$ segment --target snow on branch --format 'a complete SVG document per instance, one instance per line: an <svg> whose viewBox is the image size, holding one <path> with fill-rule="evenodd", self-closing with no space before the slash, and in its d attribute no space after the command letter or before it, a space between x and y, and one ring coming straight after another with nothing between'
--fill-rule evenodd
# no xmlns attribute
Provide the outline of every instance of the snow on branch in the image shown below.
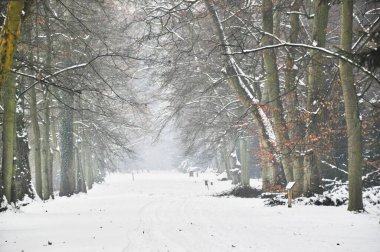
<svg viewBox="0 0 380 252"><path fill-rule="evenodd" d="M63 73L68 71L77 69L84 68L90 65L96 60L100 58L107 57L123 57L122 55L116 54L101 54L103 55L98 55L87 62L73 65L59 70L46 76L42 77L38 74L36 75L32 75L25 73L13 70L11 71L14 73L22 76L31 78L35 80L37 80L36 81L23 91L18 97L22 96L26 93L32 88L39 83L44 82L42 83L47 83L48 80ZM140 60L137 58L129 57L133 59ZM64 87L60 87L60 88L65 89Z"/></svg>
<svg viewBox="0 0 380 252"><path fill-rule="evenodd" d="M325 48L312 45L305 44L299 43L292 43L284 41L280 41L280 43L256 48L252 49L243 50L238 52L231 52L231 55L242 54L246 54L253 53L265 50L277 48L282 47L298 47L305 48L322 52L328 55L333 56L350 64L358 68L373 79L380 84L380 79L376 76L369 70L358 63L347 57L345 55L338 52L335 52Z"/></svg>
<svg viewBox="0 0 380 252"><path fill-rule="evenodd" d="M321 163L329 166L330 168L339 170L340 171L348 175L348 172L340 168L339 168L336 166L332 164L327 162L327 161L322 160Z"/></svg>
<svg viewBox="0 0 380 252"><path fill-rule="evenodd" d="M276 140L272 124L266 115L264 111L260 106L259 101L254 93L254 90L251 89L249 83L251 82L245 73L243 69L241 69L238 63L233 56L233 55L237 53L233 53L229 44L226 36L224 30L221 20L218 14L210 0L205 1L205 2L210 13L211 14L218 32L219 39L224 51L226 59L226 62L231 71L229 73L228 69L225 69L225 73L229 75L229 78L236 78L236 85L240 92L244 93L245 97L249 98L250 107L259 113L256 113L257 120L261 122L263 127L263 133L267 135L269 141L272 145L274 150L276 147Z"/></svg>

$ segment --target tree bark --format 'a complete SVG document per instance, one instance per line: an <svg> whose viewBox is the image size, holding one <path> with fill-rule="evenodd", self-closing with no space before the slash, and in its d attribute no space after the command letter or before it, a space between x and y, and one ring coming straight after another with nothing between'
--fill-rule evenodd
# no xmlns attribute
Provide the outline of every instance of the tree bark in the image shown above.
<svg viewBox="0 0 380 252"><path fill-rule="evenodd" d="M31 98L30 101L30 112L31 122L33 130L33 134L34 138L33 145L35 177L35 187L37 194L42 200L43 197L42 188L42 184L41 161L41 144L40 137L41 139L40 128L38 122L38 118L37 101L35 87L34 85L30 90L30 94Z"/></svg>
<svg viewBox="0 0 380 252"><path fill-rule="evenodd" d="M52 138L51 147L53 151L51 160L49 161L53 164L51 165L52 169L52 175L54 182L56 177L60 178L60 169L57 167L61 167L61 154L57 137L58 133L56 128L57 128L56 122L57 121L52 118L50 127L51 129L51 136ZM54 190L59 190L60 186L60 181L59 184L57 182L57 186L53 186Z"/></svg>
<svg viewBox="0 0 380 252"><path fill-rule="evenodd" d="M16 50L16 44L19 38L22 12L24 5L24 0L15 0L13 1L9 1L7 5L7 15L3 26L2 26L0 42L0 99L5 93L5 97L9 95L7 91L3 93L3 86L7 85L7 81L13 62L13 57ZM11 185L12 171L6 169L11 168L2 166L0 182L0 204L2 201L4 195L10 203L11 197ZM5 136L3 130L3 159L6 159L7 166L9 166L10 160L7 160L14 151L13 146L5 146L10 143L15 141L10 139L14 136ZM5 123L13 120L10 117L6 119L4 113L3 126L4 130L7 126ZM11 103L8 96L1 100L5 103ZM7 129L5 134L11 133L14 134L14 132L9 132L10 129ZM16 117L14 113L12 117ZM15 99L15 96L11 98ZM5 153L8 156L4 156ZM14 127L14 125L9 127Z"/></svg>
<svg viewBox="0 0 380 252"><path fill-rule="evenodd" d="M244 186L249 186L250 184L249 165L249 154L247 140L242 138L239 139L240 143L240 152L241 172L241 185Z"/></svg>
<svg viewBox="0 0 380 252"><path fill-rule="evenodd" d="M29 159L29 152L28 137L25 119L24 110L25 105L23 97L20 97L18 101L19 101L16 115L16 155L16 164L14 174L14 198L17 202L23 200L26 195L30 198L34 198L34 194L32 189L31 176L30 166ZM18 92L20 93L23 91L18 88Z"/></svg>
<svg viewBox="0 0 380 252"><path fill-rule="evenodd" d="M81 126L80 124L76 124L74 128L74 129L76 133L77 131L75 143L76 141L76 145L74 148L75 154L76 172L76 193L83 192L87 193L86 183L85 179L85 175L83 167L82 152L82 148L83 130L81 130ZM77 103L78 105L78 109L81 110L81 103L80 99ZM82 118L78 118L78 120L82 120Z"/></svg>
<svg viewBox="0 0 380 252"><path fill-rule="evenodd" d="M298 99L296 77L297 69L294 60L296 52L295 47L289 47L286 58L285 83L285 89L288 115L287 116L287 121L290 143L293 149L293 153L291 153L294 180L296 183L293 190L293 195L296 197L300 196L303 192L304 177L303 162L303 156L299 154L303 151L299 143L303 137L304 133L304 128L300 121L300 114L297 108L299 105ZM292 14L290 16L290 31L289 42L297 44L300 30L299 12L301 4L303 0L296 0L292 2L291 10Z"/></svg>
<svg viewBox="0 0 380 252"><path fill-rule="evenodd" d="M231 168L230 153L228 145L229 145L228 142L230 140L226 139L224 141L222 157L222 163L224 163L225 169L227 174L227 178L230 179L232 179L231 172Z"/></svg>
<svg viewBox="0 0 380 252"><path fill-rule="evenodd" d="M76 165L74 161L75 157L74 142L74 127L73 123L74 117L74 104L75 96L74 91L70 90L76 85L74 81L71 83L67 83L68 90L62 90L62 101L64 102L62 111L61 134L61 177L60 196L70 196L76 192ZM73 57L72 53L73 42L70 38L65 41L65 49L67 52L67 63L72 65L73 61ZM70 22L72 18L72 13L66 12L65 17L67 22ZM73 0L68 0L67 5L69 9L73 10Z"/></svg>
<svg viewBox="0 0 380 252"><path fill-rule="evenodd" d="M16 50L16 44L20 36L20 29L22 18L22 12L24 5L24 0L13 0L8 2L7 9L7 16L1 32L0 51L0 96L1 94L1 90L3 86L6 82L12 66L13 58L14 54Z"/></svg>
<svg viewBox="0 0 380 252"><path fill-rule="evenodd" d="M273 124L275 125L274 129L279 147L283 168L285 173L285 177L287 182L294 180L290 157L290 150L287 146L289 139L288 132L283 114L283 108L280 96L280 89L276 57L275 53L273 49L264 50L264 63L266 74L266 84L268 91L269 101L268 105L273 116ZM273 5L272 0L263 0L262 10L263 20L263 31L270 34L273 34ZM263 47L273 44L272 36L264 35L261 43Z"/></svg>
<svg viewBox="0 0 380 252"><path fill-rule="evenodd" d="M358 101L354 81L353 70L351 65L341 59L339 66L344 99L344 103L346 119L348 143L348 161L349 183L349 198L348 211L358 211L363 209L362 192L362 164L363 160L362 153L361 122L359 116L359 112ZM342 23L340 39L340 47L343 52L346 53L345 57L350 57L353 29L353 0L342 0Z"/></svg>
<svg viewBox="0 0 380 252"><path fill-rule="evenodd" d="M3 128L2 136L3 144L2 169L2 177L4 194L8 203L16 202L12 195L12 188L14 172L15 153L14 152L15 148L16 132L16 92L16 74L10 74L5 84L4 91L5 94L4 99L4 105Z"/></svg>
<svg viewBox="0 0 380 252"><path fill-rule="evenodd" d="M76 187L76 191L77 193L82 192L87 193L87 191L85 177L82 164L81 153L82 152L78 146L76 149L75 157L76 155L77 171Z"/></svg>
<svg viewBox="0 0 380 252"><path fill-rule="evenodd" d="M50 91L47 85L43 85L43 103L44 111L43 115L44 121L42 145L42 151L41 156L42 161L41 165L42 181L42 185L43 199L46 200L54 196L53 191L52 163L51 158L53 158L51 153L50 142ZM46 68L51 70L52 58L51 54L52 52L52 44L50 28L47 8L48 2L44 4L45 13L44 26L46 37L47 52L46 53Z"/></svg>
<svg viewBox="0 0 380 252"><path fill-rule="evenodd" d="M52 179L51 175L50 160L51 155L50 150L50 107L49 103L48 92L45 86L45 90L43 95L44 99L44 126L42 142L41 165L42 190L42 196L43 200L45 200L49 199L52 194L51 190L50 189L50 182Z"/></svg>
<svg viewBox="0 0 380 252"><path fill-rule="evenodd" d="M61 132L61 145L61 180L59 196L70 196L75 193L76 175L74 160L74 142L73 111L72 107L74 106L74 96L73 92L65 91L63 94L62 99L65 103L62 113Z"/></svg>
<svg viewBox="0 0 380 252"><path fill-rule="evenodd" d="M90 154L90 152L88 148L86 147L85 146L83 151L84 153L84 158L83 162L85 173L84 171L85 175L86 182L88 189L92 189L94 182L94 177L93 170L94 172L93 165L93 160Z"/></svg>
<svg viewBox="0 0 380 252"><path fill-rule="evenodd" d="M307 149L305 153L304 168L304 192L314 193L320 191L320 168L321 170L320 156L317 149L317 145L319 141L319 133L320 133L318 124L319 110L324 87L324 58L322 53L315 50L310 50L310 56L311 60L308 73L308 83L307 110L310 117L306 135ZM314 5L315 13L313 21L313 30L312 34L313 44L319 47L325 47L328 18L329 4L327 0L316 0Z"/></svg>

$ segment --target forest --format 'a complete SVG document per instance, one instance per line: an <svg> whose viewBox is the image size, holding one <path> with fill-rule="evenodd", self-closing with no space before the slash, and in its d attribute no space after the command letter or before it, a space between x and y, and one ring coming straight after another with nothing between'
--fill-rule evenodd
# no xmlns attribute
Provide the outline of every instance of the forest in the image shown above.
<svg viewBox="0 0 380 252"><path fill-rule="evenodd" d="M165 136L165 129L175 129L182 154L174 158L173 164L181 170L213 168L218 174L225 173L226 179L242 187L250 187L250 178L262 178L262 193L282 193L289 182L294 182L293 197L308 197L324 193L330 184L346 186L348 192L347 207L349 211L363 211L363 191L380 187L380 2L376 0L291 0L168 0L10 0L0 2L1 21L0 61L1 123L1 163L0 190L1 212L12 206L23 207L26 198L50 201L57 197L70 196L90 190L95 183L102 183L108 173L133 171L134 167L128 167L129 161L140 157L137 145L145 135L150 135L157 140ZM379 193L374 204L380 204Z"/></svg>
<svg viewBox="0 0 380 252"><path fill-rule="evenodd" d="M380 0L48 0L2 0L0 4L0 152L0 251L117 251L282 251L285 245L296 251L339 251L378 251L380 196Z"/></svg>

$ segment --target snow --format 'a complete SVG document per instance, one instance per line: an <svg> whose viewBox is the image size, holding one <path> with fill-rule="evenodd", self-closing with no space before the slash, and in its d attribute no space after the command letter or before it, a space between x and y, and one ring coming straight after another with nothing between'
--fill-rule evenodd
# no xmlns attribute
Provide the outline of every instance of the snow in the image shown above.
<svg viewBox="0 0 380 252"><path fill-rule="evenodd" d="M330 168L339 170L340 171L348 175L348 172L332 164L327 162L328 161L322 160L321 163L329 166Z"/></svg>
<svg viewBox="0 0 380 252"><path fill-rule="evenodd" d="M294 180L293 182L289 182L286 186L287 191L288 190L292 189L292 188L295 184Z"/></svg>
<svg viewBox="0 0 380 252"><path fill-rule="evenodd" d="M244 90L245 94L249 97L252 102L252 105L256 105L253 108L258 109L260 117L258 120L263 121L265 131L268 136L270 142L275 146L276 144L276 140L271 122L267 118L266 114L259 105L259 101L255 95L251 92L242 78L243 76L247 82L250 82L250 78L247 78L247 76L236 61L232 54L231 46L230 48L227 37L225 34L223 26L220 18L217 12L211 4L206 2L210 9L210 12L214 14L215 21L218 26L218 28L221 38L227 61L237 75L238 82L237 84Z"/></svg>
<svg viewBox="0 0 380 252"><path fill-rule="evenodd" d="M97 185L87 194L75 195L69 198L58 198L49 202L34 201L27 206L0 213L0 251L12 252L29 251L74 251L144 251L344 251L379 251L380 223L380 213L355 214L347 211L345 207L323 207L295 204L291 209L285 206L265 207L263 199L246 199L230 197L214 197L213 194L231 188L230 181L218 181L215 175L210 173L200 173L198 178L190 178L187 174L171 172L137 173L133 182L131 174L111 174L103 184ZM211 182L208 190L204 183L205 178Z"/></svg>
<svg viewBox="0 0 380 252"><path fill-rule="evenodd" d="M258 107L258 110L261 117L261 119L263 123L267 134L269 139L273 144L274 145L276 145L276 139L274 131L270 121L261 107Z"/></svg>
<svg viewBox="0 0 380 252"><path fill-rule="evenodd" d="M201 168L199 167L192 166L188 168L187 171L188 172L196 172L201 170Z"/></svg>
<svg viewBox="0 0 380 252"><path fill-rule="evenodd" d="M221 173L216 176L217 180L227 180L228 176L227 175L227 171L226 173L225 171Z"/></svg>

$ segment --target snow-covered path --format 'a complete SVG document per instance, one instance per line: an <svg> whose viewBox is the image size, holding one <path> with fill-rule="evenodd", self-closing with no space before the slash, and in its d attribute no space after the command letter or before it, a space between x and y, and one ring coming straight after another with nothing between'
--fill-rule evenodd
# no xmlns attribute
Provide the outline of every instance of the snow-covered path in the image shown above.
<svg viewBox="0 0 380 252"><path fill-rule="evenodd" d="M215 181L209 192L203 182L204 177L190 178L183 174L168 173L154 173L136 174L133 182L130 174L115 174L110 176L104 184L98 185L86 195L76 195L70 198L60 198L45 203L35 202L19 210L0 213L0 252L79 251L108 251L112 252L127 251L233 251L380 251L380 224L378 215L349 213L344 207L295 206L289 210L286 206L264 207L261 199L218 198L209 196L214 192L229 187L229 182Z"/></svg>

